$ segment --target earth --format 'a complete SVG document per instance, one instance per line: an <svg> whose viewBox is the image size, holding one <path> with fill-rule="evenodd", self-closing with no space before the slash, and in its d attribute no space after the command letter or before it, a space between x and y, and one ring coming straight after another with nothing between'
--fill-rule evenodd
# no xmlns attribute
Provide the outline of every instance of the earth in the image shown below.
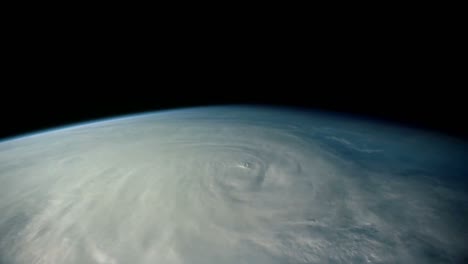
<svg viewBox="0 0 468 264"><path fill-rule="evenodd" d="M232 264L253 263L264 264L313 263L468 263L468 145L464 141L435 133L349 116L310 111L250 106L227 106L194 108L148 113L86 123L8 139L0 142L0 264L33 263L103 263Z"/></svg>

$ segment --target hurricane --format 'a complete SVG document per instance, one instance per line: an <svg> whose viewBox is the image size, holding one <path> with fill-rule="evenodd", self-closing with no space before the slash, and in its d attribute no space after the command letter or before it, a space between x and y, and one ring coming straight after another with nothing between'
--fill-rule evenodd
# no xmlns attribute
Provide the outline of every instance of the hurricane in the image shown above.
<svg viewBox="0 0 468 264"><path fill-rule="evenodd" d="M360 119L304 111L253 107L209 107L150 113L87 123L6 140L0 143L0 263L97 263L102 264L135 263L199 264L296 263L462 263L468 259L468 196L466 190L466 145L434 134Z"/></svg>

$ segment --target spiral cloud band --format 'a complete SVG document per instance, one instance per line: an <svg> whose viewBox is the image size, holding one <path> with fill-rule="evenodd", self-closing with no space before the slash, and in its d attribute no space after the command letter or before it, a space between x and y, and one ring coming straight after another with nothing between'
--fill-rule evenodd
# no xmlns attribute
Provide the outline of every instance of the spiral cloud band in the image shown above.
<svg viewBox="0 0 468 264"><path fill-rule="evenodd" d="M460 179L466 174L464 148L441 136L343 117L263 108L221 107L217 108L199 108L142 115L92 123L0 142L0 263L100 263L104 264L131 263L203 264L212 263L283 263L461 263L467 260L468 244L467 238L468 195Z"/></svg>

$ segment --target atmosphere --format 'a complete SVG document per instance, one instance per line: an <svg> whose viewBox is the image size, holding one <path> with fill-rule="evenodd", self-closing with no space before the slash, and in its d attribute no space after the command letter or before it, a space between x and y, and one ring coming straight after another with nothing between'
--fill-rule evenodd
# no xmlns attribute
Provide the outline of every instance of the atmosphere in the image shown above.
<svg viewBox="0 0 468 264"><path fill-rule="evenodd" d="M228 106L224 107L191 108L172 111L163 111L83 124L0 142L0 263L10 264L23 263L165 263L169 264L246 263L460 263L467 261L468 203L466 176L467 145L455 139L397 126L325 113L277 108Z"/></svg>

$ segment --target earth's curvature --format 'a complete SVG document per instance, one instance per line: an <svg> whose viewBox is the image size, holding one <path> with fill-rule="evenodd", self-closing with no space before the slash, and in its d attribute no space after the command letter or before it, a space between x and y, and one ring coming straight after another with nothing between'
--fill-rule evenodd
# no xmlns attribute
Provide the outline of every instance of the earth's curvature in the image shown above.
<svg viewBox="0 0 468 264"><path fill-rule="evenodd" d="M104 263L231 264L254 263L264 264L313 263L462 263L468 260L468 240L467 143L427 132L334 115L257 107L206 107L153 113L91 123L8 140L0 142L0 264L33 263Z"/></svg>

